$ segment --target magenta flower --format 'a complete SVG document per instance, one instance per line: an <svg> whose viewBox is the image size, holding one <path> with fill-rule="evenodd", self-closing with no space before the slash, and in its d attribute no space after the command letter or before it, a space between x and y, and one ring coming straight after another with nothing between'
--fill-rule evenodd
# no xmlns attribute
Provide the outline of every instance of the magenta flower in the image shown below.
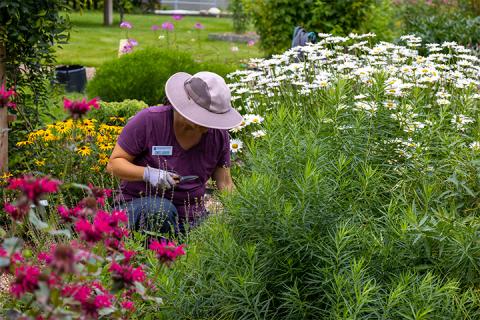
<svg viewBox="0 0 480 320"><path fill-rule="evenodd" d="M179 21L183 19L183 15L175 14L176 15L172 15L172 17L175 21Z"/></svg>
<svg viewBox="0 0 480 320"><path fill-rule="evenodd" d="M28 203L16 206L9 203L4 203L4 208L5 212L9 214L12 220L19 221L23 221L24 218L27 214L29 210L29 206Z"/></svg>
<svg viewBox="0 0 480 320"><path fill-rule="evenodd" d="M91 99L93 100L87 101L84 97L82 100L78 101L72 101L66 98L64 98L64 109L69 112L74 120L76 120L82 118L92 107L96 109L99 109L100 107L98 103L98 99L97 98Z"/></svg>
<svg viewBox="0 0 480 320"><path fill-rule="evenodd" d="M169 241L162 240L161 242L157 241L154 241L150 244L149 249L155 252L159 260L164 263L168 265L176 260L180 256L185 255L184 246L183 244L178 246L173 242Z"/></svg>
<svg viewBox="0 0 480 320"><path fill-rule="evenodd" d="M1 84L0 91L0 108L6 107L15 108L16 106L16 104L10 100L16 95L16 93L13 89L5 90L5 82Z"/></svg>
<svg viewBox="0 0 480 320"><path fill-rule="evenodd" d="M29 292L33 292L39 288L38 283L39 281L40 271L39 267L26 265L22 265L17 267L15 271L15 279L10 288L11 293L18 298L21 298L25 293Z"/></svg>
<svg viewBox="0 0 480 320"><path fill-rule="evenodd" d="M152 25L151 28L152 31L158 31L160 28L160 26L156 25Z"/></svg>
<svg viewBox="0 0 480 320"><path fill-rule="evenodd" d="M79 219L75 224L75 229L80 235L81 239L85 241L90 243L94 243L102 240L105 235L105 231L111 231L110 227L104 221L93 224L88 221L89 220L83 219Z"/></svg>
<svg viewBox="0 0 480 320"><path fill-rule="evenodd" d="M251 47L255 45L255 41L254 40L250 40L247 42L247 46Z"/></svg>
<svg viewBox="0 0 480 320"><path fill-rule="evenodd" d="M97 295L95 298L94 303L96 307L100 309L102 308L106 308L111 307L112 303L112 296L110 295L105 294L103 295Z"/></svg>
<svg viewBox="0 0 480 320"><path fill-rule="evenodd" d="M123 265L113 262L109 270L111 272L113 280L115 283L114 287L118 289L126 288L134 286L134 282L141 282L145 281L146 277L145 273L141 266L135 268L132 266L127 264Z"/></svg>
<svg viewBox="0 0 480 320"><path fill-rule="evenodd" d="M162 24L162 29L165 30L170 31L174 30L174 26L173 23L169 22L165 22L163 23Z"/></svg>
<svg viewBox="0 0 480 320"><path fill-rule="evenodd" d="M204 29L204 28L203 24L202 24L198 22L196 24L195 22L194 28L198 30L200 30Z"/></svg>
<svg viewBox="0 0 480 320"><path fill-rule="evenodd" d="M129 311L133 311L135 309L134 304L132 301L126 300L124 301L122 301L121 304L122 308Z"/></svg>
<svg viewBox="0 0 480 320"><path fill-rule="evenodd" d="M50 179L47 177L38 178L28 175L26 175L20 178L14 178L10 179L9 184L7 188L11 190L19 190L23 192L27 199L37 205L40 199L44 194L57 192L61 183L60 181L54 179Z"/></svg>
<svg viewBox="0 0 480 320"><path fill-rule="evenodd" d="M125 29L132 29L132 27L133 27L131 23L127 21L124 21L120 23L120 28Z"/></svg>

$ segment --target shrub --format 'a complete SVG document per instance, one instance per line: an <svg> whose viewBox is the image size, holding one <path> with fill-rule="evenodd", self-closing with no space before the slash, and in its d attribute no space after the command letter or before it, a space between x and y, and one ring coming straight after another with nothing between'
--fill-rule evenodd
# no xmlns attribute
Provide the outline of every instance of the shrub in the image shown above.
<svg viewBox="0 0 480 320"><path fill-rule="evenodd" d="M230 2L229 7L230 11L232 11L233 25L233 26L235 33L239 33L240 34L244 33L247 29L248 21L248 16L245 11L243 3L243 0L234 0Z"/></svg>
<svg viewBox="0 0 480 320"><path fill-rule="evenodd" d="M342 37L324 36L321 43L304 48L305 62L296 63L297 52L292 50L279 57L258 62L257 70L238 72L232 75L236 85L233 92L237 105L245 105L247 100L256 102L254 112L264 115L266 137L247 143L242 174L236 180L237 191L224 198L226 210L195 232L190 247L192 253L178 269L173 270L164 287L170 298L169 313L179 318L264 319L384 319L422 318L441 319L475 319L480 316L479 273L480 246L477 239L480 228L478 204L480 167L477 159L480 152L478 59L468 54L464 47L448 43L428 46L435 53L422 58L416 50L422 40L411 36L402 37L406 45L383 43L369 46L369 36ZM451 53L449 61L444 62L440 53Z"/></svg>
<svg viewBox="0 0 480 320"><path fill-rule="evenodd" d="M430 2L422 1L412 3L408 1L399 6L403 23L403 33L414 34L420 37L427 43L437 43L443 41L454 41L463 45L474 46L480 44L480 17L471 15L471 12L468 7L463 10L455 5L439 1Z"/></svg>
<svg viewBox="0 0 480 320"><path fill-rule="evenodd" d="M218 73L223 76L228 72L233 71L228 66L217 64L197 64L189 54L176 51L156 48L147 48L105 63L101 66L93 80L89 82L87 89L89 96L95 96L99 97L104 101L122 101L126 99L134 99L143 101L149 105L156 105L161 103L164 98L164 87L166 82L171 75L181 71L193 74L199 71L210 71Z"/></svg>
<svg viewBox="0 0 480 320"><path fill-rule="evenodd" d="M94 119L100 123L109 124L114 124L123 123L133 116L138 112L143 109L148 107L148 105L142 101L134 100L128 100L128 99L121 102L100 102L100 108L92 110L88 115L89 118Z"/></svg>
<svg viewBox="0 0 480 320"><path fill-rule="evenodd" d="M282 52L290 46L294 27L300 25L311 31L323 33L332 33L338 35L344 35L365 30L368 25L375 26L376 31L388 32L383 28L389 25L389 18L388 11L378 11L379 7L389 8L389 1L362 0L358 1L330 1L316 0L302 1L284 0L280 1L272 0L246 0L247 11L252 17L257 32L261 38L261 48L268 54L272 54ZM386 35L385 39L390 38Z"/></svg>

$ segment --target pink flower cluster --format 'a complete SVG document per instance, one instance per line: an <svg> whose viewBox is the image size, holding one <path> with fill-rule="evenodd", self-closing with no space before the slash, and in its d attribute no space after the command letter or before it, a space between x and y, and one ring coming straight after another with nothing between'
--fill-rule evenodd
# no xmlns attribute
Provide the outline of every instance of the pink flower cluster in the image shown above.
<svg viewBox="0 0 480 320"><path fill-rule="evenodd" d="M52 244L48 250L27 259L21 255L21 245L14 245L17 238L11 238L8 244L6 240L0 245L1 273L9 273L12 278L9 288L14 299L24 299L26 295L32 302L27 306L21 304L21 310L37 319L44 319L45 315L50 319L60 319L62 310L68 310L74 314L73 318L86 319L96 319L107 312L111 318L126 319L135 311L135 299L146 301L155 301L148 294L156 290L155 286L147 278L147 267L138 263L140 253L127 249L124 241L128 234L128 230L125 226L128 221L127 214L122 210L104 211L105 202L111 195L111 190L99 188L89 185L89 195L78 203L75 208L70 209L64 206L57 206L58 213L67 228L75 230L79 238L63 243ZM24 193L20 196L28 205L37 201L44 194L58 191L59 181L46 178L35 178L31 176L11 179L9 189L20 190ZM170 241L153 241L149 248L155 252L159 261L169 266L174 261L185 253L183 245L178 246ZM101 270L108 270L110 277L101 277L102 283L97 279ZM11 218L18 221L18 213L11 213ZM14 212L16 206L9 204L8 210Z"/></svg>
<svg viewBox="0 0 480 320"><path fill-rule="evenodd" d="M180 256L185 255L184 246L183 244L178 246L173 242L164 240L159 241L154 241L150 243L149 249L155 252L158 259L163 263L169 265L173 262Z"/></svg>
<svg viewBox="0 0 480 320"><path fill-rule="evenodd" d="M130 22L126 21L124 21L120 23L120 28L125 29L132 29L133 27L133 26Z"/></svg>
<svg viewBox="0 0 480 320"><path fill-rule="evenodd" d="M162 24L162 28L163 30L172 31L174 30L174 26L173 23L169 22L165 22L163 23Z"/></svg>
<svg viewBox="0 0 480 320"><path fill-rule="evenodd" d="M121 51L125 54L128 53L132 52L135 46L138 46L138 42L135 39L131 38L129 39L128 39L126 44L123 46Z"/></svg>
<svg viewBox="0 0 480 320"><path fill-rule="evenodd" d="M88 101L84 98L82 100L78 101L73 101L66 98L64 98L64 109L69 112L73 119L76 120L82 118L92 107L98 110L100 106L99 105L97 97L93 99Z"/></svg>
<svg viewBox="0 0 480 320"><path fill-rule="evenodd" d="M11 102L12 98L16 96L16 92L12 88L8 90L5 89L5 82L1 84L0 91L0 108L7 107L14 108L12 109L16 108L16 104L12 101Z"/></svg>
<svg viewBox="0 0 480 320"><path fill-rule="evenodd" d="M57 192L61 182L47 177L38 178L28 175L18 178L11 178L7 187L7 189L14 190L18 190L22 192L22 195L20 196L15 204L9 203L4 203L4 209L10 216L13 220L22 221L30 209L32 203L33 204L38 205L40 200L45 194Z"/></svg>
<svg viewBox="0 0 480 320"><path fill-rule="evenodd" d="M97 319L99 316L99 311L104 308L108 308L113 305L115 297L111 294L97 281L90 282L92 283L79 285L77 284L65 286L61 292L62 297L67 298L72 298L76 303L73 307L73 309L78 309L78 305L79 303L81 313L88 319Z"/></svg>

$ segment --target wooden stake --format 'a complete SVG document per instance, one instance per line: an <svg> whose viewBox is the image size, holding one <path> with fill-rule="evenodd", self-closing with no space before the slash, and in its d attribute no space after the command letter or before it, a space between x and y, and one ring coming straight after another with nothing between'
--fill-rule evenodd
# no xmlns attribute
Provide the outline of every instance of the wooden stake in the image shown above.
<svg viewBox="0 0 480 320"><path fill-rule="evenodd" d="M8 107L4 106L6 107L0 108L0 174L8 171ZM5 80L5 60L6 56L5 47L3 43L4 42L0 42L0 81L2 84Z"/></svg>

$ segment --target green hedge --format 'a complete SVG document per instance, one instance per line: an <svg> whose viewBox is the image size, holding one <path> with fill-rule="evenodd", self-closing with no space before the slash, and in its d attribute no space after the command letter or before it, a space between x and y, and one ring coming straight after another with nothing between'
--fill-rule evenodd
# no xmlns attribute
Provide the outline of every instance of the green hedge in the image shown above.
<svg viewBox="0 0 480 320"><path fill-rule="evenodd" d="M89 112L89 118L95 119L102 123L115 123L115 119L111 119L117 117L124 118L127 120L141 110L148 107L148 105L142 101L134 100L130 100L128 99L121 102L110 102L100 101L100 109L94 109Z"/></svg>
<svg viewBox="0 0 480 320"><path fill-rule="evenodd" d="M134 99L143 101L149 105L155 105L161 103L164 98L164 86L169 77L173 74L180 71L187 72L192 74L201 71L209 71L217 73L223 76L234 70L233 66L222 64L202 64L195 62L191 55L173 50L168 50L152 47L125 55L120 58L104 63L98 70L94 78L88 83L87 92L90 97L98 97L104 101L122 101L126 99Z"/></svg>
<svg viewBox="0 0 480 320"><path fill-rule="evenodd" d="M261 38L261 48L268 54L280 53L290 47L294 28L297 24L311 31L322 33L331 33L337 35L346 35L352 32L376 32L381 40L390 40L394 37L392 31L393 11L389 0L346 0L337 0L333 1L315 0L302 1L288 0L244 0L247 12L252 18L257 32Z"/></svg>

